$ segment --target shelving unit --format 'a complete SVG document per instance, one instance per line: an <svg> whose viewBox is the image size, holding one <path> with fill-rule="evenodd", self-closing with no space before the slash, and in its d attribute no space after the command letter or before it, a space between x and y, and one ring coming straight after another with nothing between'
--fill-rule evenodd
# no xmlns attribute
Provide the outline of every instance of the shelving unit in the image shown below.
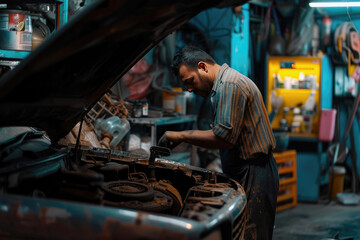
<svg viewBox="0 0 360 240"><path fill-rule="evenodd" d="M56 24L56 29L57 29L65 24L68 20L68 0L28 0L24 1L15 0L11 1L4 1L4 7L6 3L16 4L17 3L21 4L32 3L52 3L57 5ZM32 51L20 51L14 50L0 49L0 58L2 58L12 60L17 60L26 58L31 52ZM1 9L5 9L7 8L3 8Z"/></svg>
<svg viewBox="0 0 360 240"><path fill-rule="evenodd" d="M151 127L151 143L154 147L157 143L157 127L159 126L175 124L190 123L194 124L195 123L197 119L196 115L187 115L185 116L172 117L152 118L148 117L136 118L130 118L126 119L129 120L132 124L136 124L145 125Z"/></svg>
<svg viewBox="0 0 360 240"><path fill-rule="evenodd" d="M302 56L298 57L280 56L268 57L266 77L266 94L264 98L267 106L267 110L270 114L272 107L270 101L271 92L274 90L277 96L283 96L284 100L284 105L274 119L272 126L273 129L279 128L280 119L283 118L283 107L290 107L300 103L304 103L308 97L311 91L310 89L292 89L279 88L275 85L273 75L278 72L283 80L287 76L294 78L298 78L301 71L306 75L315 75L318 87L315 91L316 113L313 117L312 122L312 131L309 133L305 132L299 133L288 132L289 140L289 146L296 151L296 155L297 179L296 184L297 188L297 201L316 202L319 197L319 191L320 185L325 183L321 171L322 167L326 162L326 154L323 148L323 142L319 141L318 136L321 109L332 109L332 104L333 82L332 69L333 67L330 58L326 56L322 57L310 57ZM279 195L283 196L283 193L293 192L294 186L283 185L280 189ZM304 146L312 146L311 150L304 151ZM290 125L292 118L291 113L287 118ZM288 63L294 62L294 67Z"/></svg>
<svg viewBox="0 0 360 240"><path fill-rule="evenodd" d="M293 207L297 206L297 181L296 150L290 150L280 153L274 153L274 157L276 161L278 166L279 176L280 180L279 181L279 189L277 201L277 212Z"/></svg>
<svg viewBox="0 0 360 240"><path fill-rule="evenodd" d="M282 96L284 100L284 103L278 114L275 117L272 124L272 128L276 129L280 128L280 119L285 117L290 125L293 117L291 113L284 116L283 111L284 107L292 108L298 105L303 105L310 95L311 91L315 91L315 96L316 110L312 118L312 122L311 133L301 134L304 135L312 135L317 134L319 127L319 123L321 90L321 58L315 57L269 57L268 61L267 90L267 109L269 113L273 110L270 101L271 92L274 90L277 96ZM274 75L279 75L283 82L285 78L298 79L301 72L306 76L315 76L317 88L312 89L306 88L284 88L287 86L278 87L274 79Z"/></svg>

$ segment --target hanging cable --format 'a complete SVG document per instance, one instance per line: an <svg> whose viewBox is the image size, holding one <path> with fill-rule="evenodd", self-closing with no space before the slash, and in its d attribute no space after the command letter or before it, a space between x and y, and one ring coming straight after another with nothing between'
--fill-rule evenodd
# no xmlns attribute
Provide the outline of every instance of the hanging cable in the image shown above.
<svg viewBox="0 0 360 240"><path fill-rule="evenodd" d="M351 17L349 13L349 8L347 5L347 14L349 18L350 22L352 22L357 33L359 33L357 29L355 24L353 22Z"/></svg>

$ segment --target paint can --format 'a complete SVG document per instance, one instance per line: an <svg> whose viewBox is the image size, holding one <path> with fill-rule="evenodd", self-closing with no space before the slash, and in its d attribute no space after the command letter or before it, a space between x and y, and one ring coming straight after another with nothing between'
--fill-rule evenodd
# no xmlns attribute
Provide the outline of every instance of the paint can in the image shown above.
<svg viewBox="0 0 360 240"><path fill-rule="evenodd" d="M164 111L167 112L174 112L175 110L175 103L176 95L166 92L162 92L162 106Z"/></svg>
<svg viewBox="0 0 360 240"><path fill-rule="evenodd" d="M337 193L341 193L343 192L344 178L346 172L345 167L339 166L335 166L329 169L329 187L331 194L331 198L333 199L337 199Z"/></svg>
<svg viewBox="0 0 360 240"><path fill-rule="evenodd" d="M172 113L177 112L177 110L182 110L183 109L177 108L176 103L176 97L180 94L182 94L182 88L178 87L175 88L174 89L173 87L171 92L162 92L162 97L163 109L165 112Z"/></svg>
<svg viewBox="0 0 360 240"><path fill-rule="evenodd" d="M0 9L0 49L5 50L28 51L32 51L32 30L31 17L29 12L20 10Z"/></svg>

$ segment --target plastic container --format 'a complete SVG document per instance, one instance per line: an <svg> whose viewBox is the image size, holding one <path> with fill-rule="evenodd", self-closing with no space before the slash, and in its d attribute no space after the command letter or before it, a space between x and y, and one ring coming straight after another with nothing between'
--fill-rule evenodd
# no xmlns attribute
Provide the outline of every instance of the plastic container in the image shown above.
<svg viewBox="0 0 360 240"><path fill-rule="evenodd" d="M280 118L280 128L285 131L289 130L288 129L288 122L286 118L282 118L281 120Z"/></svg>
<svg viewBox="0 0 360 240"><path fill-rule="evenodd" d="M307 115L303 115L304 128L304 132L310 134L312 131L312 121L313 115L311 114Z"/></svg>
<svg viewBox="0 0 360 240"><path fill-rule="evenodd" d="M179 87L173 88L172 89L173 92L162 92L162 99L163 111L171 113L176 112L176 98L178 94L182 94L182 88ZM180 93L177 93L178 92Z"/></svg>
<svg viewBox="0 0 360 240"><path fill-rule="evenodd" d="M130 129L130 124L127 119L116 117L118 116L112 116L112 117L105 119L97 119L94 124L96 135L101 139L104 132L110 134L112 137L110 144L110 148L112 148L119 144L119 143L125 136L129 131Z"/></svg>
<svg viewBox="0 0 360 240"><path fill-rule="evenodd" d="M175 105L176 95L172 93L166 92L162 92L162 102L163 108L165 112L174 112L175 110Z"/></svg>
<svg viewBox="0 0 360 240"><path fill-rule="evenodd" d="M287 76L284 78L284 88L287 89L291 89L292 85L292 78Z"/></svg>
<svg viewBox="0 0 360 240"><path fill-rule="evenodd" d="M176 105L175 109L177 113L181 113L179 114L184 115L186 114L186 99L184 94L178 94L176 97Z"/></svg>
<svg viewBox="0 0 360 240"><path fill-rule="evenodd" d="M329 177L329 190L331 193L331 198L333 199L337 199L337 194L343 192L343 188L345 172L346 172L345 168L341 166L335 166L332 168L330 168Z"/></svg>
<svg viewBox="0 0 360 240"><path fill-rule="evenodd" d="M321 141L332 141L334 136L334 132L336 115L336 110L334 109L321 109L320 121L319 130L319 134L318 139Z"/></svg>
<svg viewBox="0 0 360 240"><path fill-rule="evenodd" d="M311 90L311 92L309 96L305 102L303 108L306 112L307 111L313 112L316 105L315 95L316 95L315 91L313 90Z"/></svg>
<svg viewBox="0 0 360 240"><path fill-rule="evenodd" d="M292 122L291 127L291 132L294 133L300 133L301 131L301 126L300 122Z"/></svg>
<svg viewBox="0 0 360 240"><path fill-rule="evenodd" d="M147 101L143 101L142 104L142 117L147 117L148 115L148 111L149 105Z"/></svg>
<svg viewBox="0 0 360 240"><path fill-rule="evenodd" d="M142 117L142 112L143 104L141 102L137 101L136 101L134 105L133 112L133 117L138 118Z"/></svg>

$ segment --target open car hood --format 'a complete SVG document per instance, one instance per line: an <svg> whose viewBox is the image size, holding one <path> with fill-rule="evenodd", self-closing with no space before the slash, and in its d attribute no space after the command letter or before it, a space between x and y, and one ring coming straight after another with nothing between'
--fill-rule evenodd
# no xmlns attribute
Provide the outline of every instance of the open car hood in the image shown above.
<svg viewBox="0 0 360 240"><path fill-rule="evenodd" d="M100 0L83 10L55 33L18 65L14 70L7 73L0 78L0 126L28 126L37 127L47 132L53 143L66 135L74 126L108 90L113 85L141 58L157 43L201 11L213 7L225 7L243 4L246 0L231 1L211 0L193 0L189 1L171 0L133 1Z"/></svg>

